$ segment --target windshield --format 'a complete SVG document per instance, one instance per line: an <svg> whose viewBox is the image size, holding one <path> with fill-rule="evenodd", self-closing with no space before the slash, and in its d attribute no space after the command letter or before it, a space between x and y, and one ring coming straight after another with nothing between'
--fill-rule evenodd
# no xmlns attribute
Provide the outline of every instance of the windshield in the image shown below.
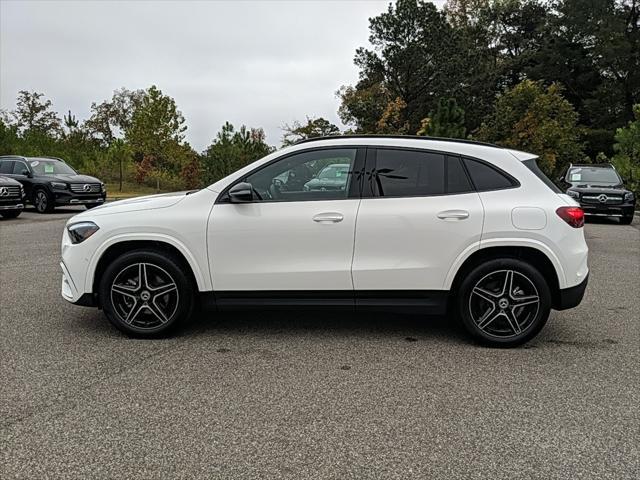
<svg viewBox="0 0 640 480"><path fill-rule="evenodd" d="M575 167L570 169L567 175L567 181L573 183L603 184L610 185L616 185L622 183L616 171L612 168L594 167Z"/></svg>
<svg viewBox="0 0 640 480"><path fill-rule="evenodd" d="M51 160L31 160L29 163L34 173L38 175L56 175L60 174L65 175L76 175L76 172L69 166L63 162L59 161Z"/></svg>
<svg viewBox="0 0 640 480"><path fill-rule="evenodd" d="M322 170L318 176L318 178L329 179L334 179L342 177L347 175L349 171L349 164L343 165L332 165L327 167Z"/></svg>

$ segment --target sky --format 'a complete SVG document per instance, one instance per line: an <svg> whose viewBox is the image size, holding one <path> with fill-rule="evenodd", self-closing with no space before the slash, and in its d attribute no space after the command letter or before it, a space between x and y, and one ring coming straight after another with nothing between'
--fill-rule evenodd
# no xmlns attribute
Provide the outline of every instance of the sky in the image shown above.
<svg viewBox="0 0 640 480"><path fill-rule="evenodd" d="M264 128L269 144L280 146L283 133L281 127L296 120L304 122L306 117L324 117L343 128L337 113L339 102L335 93L341 85L355 84L359 72L352 62L357 47L368 45L368 19L386 10L390 0L211 1L34 1L0 0L0 108L13 111L18 90L43 92L61 116L69 110L80 120L88 117L91 103L107 100L117 88L140 89L154 85L175 99L187 122L186 140L198 151L206 149L224 122Z"/></svg>

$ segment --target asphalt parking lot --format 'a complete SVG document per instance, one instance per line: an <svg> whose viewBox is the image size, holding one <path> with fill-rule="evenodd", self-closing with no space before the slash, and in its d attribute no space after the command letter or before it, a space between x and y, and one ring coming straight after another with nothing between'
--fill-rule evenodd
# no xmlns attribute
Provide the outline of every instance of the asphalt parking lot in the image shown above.
<svg viewBox="0 0 640 480"><path fill-rule="evenodd" d="M372 316L275 312L201 316L180 336L157 341L131 340L118 333L97 310L73 306L60 299L59 242L62 228L72 209L43 217L30 210L17 219L0 221L0 478L421 478L640 478L640 218L629 227L606 221L586 224L586 234L590 249L591 278L584 302L574 310L554 313L542 333L526 347L512 350L486 349L469 343L461 330L447 320L388 315Z"/></svg>

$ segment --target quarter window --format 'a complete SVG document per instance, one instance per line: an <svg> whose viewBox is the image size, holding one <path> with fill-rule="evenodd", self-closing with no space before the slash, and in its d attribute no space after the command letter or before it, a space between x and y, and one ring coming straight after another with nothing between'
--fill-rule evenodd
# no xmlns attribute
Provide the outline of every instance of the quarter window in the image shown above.
<svg viewBox="0 0 640 480"><path fill-rule="evenodd" d="M496 169L482 162L466 158L465 157L464 162L477 191L483 191L504 189L513 187L517 185L514 181Z"/></svg>
<svg viewBox="0 0 640 480"><path fill-rule="evenodd" d="M332 200L347 199L351 185L353 168L356 156L357 149L330 149L307 151L291 155L266 166L246 177L243 181L251 184L258 201L283 202L321 200Z"/></svg>
<svg viewBox="0 0 640 480"><path fill-rule="evenodd" d="M408 150L392 149L380 149L376 149L375 167L370 170L367 175L370 190L373 195L388 197L422 196L437 195L445 193L445 183L444 179L445 159L444 155L434 153Z"/></svg>

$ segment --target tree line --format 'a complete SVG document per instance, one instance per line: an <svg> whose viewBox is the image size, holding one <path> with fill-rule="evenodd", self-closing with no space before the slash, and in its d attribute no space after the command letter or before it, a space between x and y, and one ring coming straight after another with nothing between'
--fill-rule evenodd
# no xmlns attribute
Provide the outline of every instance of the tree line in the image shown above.
<svg viewBox="0 0 640 480"><path fill-rule="evenodd" d="M369 19L370 47L356 49L354 61L359 71L358 82L338 88L339 116L348 129L343 131L323 118L307 117L305 121L283 126L283 146L314 136L360 133L420 135L476 139L536 153L545 172L554 179L569 163L612 161L637 190L640 167L640 0L449 0L442 10L423 0L398 0L379 15ZM263 129L224 124L205 150L198 154L185 140L186 123L174 100L153 85L145 90L117 89L109 100L92 104L90 118L79 123L70 111L60 119L43 93L20 91L13 112L4 112L0 121L0 153L61 156L83 172L93 173L111 182L121 180L166 188L194 188L211 183L275 149L266 143Z"/></svg>

